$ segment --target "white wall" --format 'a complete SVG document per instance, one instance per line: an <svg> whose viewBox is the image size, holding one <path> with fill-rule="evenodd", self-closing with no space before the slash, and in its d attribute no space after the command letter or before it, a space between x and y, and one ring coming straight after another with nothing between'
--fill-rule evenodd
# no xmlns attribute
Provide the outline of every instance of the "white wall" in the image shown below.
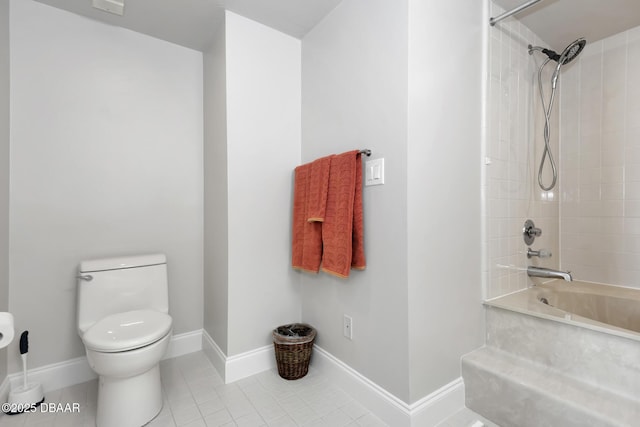
<svg viewBox="0 0 640 427"><path fill-rule="evenodd" d="M302 82L303 86L303 125L302 162L309 162L316 158L355 149L370 148L373 158L385 158L385 186L364 187L365 251L368 265L365 271L354 271L348 279L340 279L321 273L317 276L298 272L302 282L302 318L319 330L317 344L371 380L403 400L409 401L407 253L407 29L407 2L392 0L345 0L303 38ZM343 337L342 329L343 313L353 317L353 341Z"/></svg>
<svg viewBox="0 0 640 427"><path fill-rule="evenodd" d="M563 69L560 83L561 99L561 145L560 182L561 194L560 205L562 268L570 270L578 279L640 288L640 268L638 261L640 254L640 26L596 42L590 41L574 65Z"/></svg>
<svg viewBox="0 0 640 427"><path fill-rule="evenodd" d="M230 12L225 13L225 45L216 44L206 56L206 68L208 108L205 115L219 125L218 130L213 129L207 138L206 161L207 178L205 183L207 203L212 216L207 215L206 222L223 221L227 223L210 226L219 234L207 234L207 262L226 270L211 273L206 282L205 328L228 357L268 345L272 342L271 330L279 325L300 320L300 301L297 277L290 267L292 170L300 163L300 41L263 25ZM226 331L212 323L217 321L226 326ZM226 101L226 112L222 110L223 96Z"/></svg>
<svg viewBox="0 0 640 427"><path fill-rule="evenodd" d="M225 354L228 350L227 342L228 324L228 190L227 145L226 48L226 35L225 24L223 21L219 26L212 44L204 53L204 206L204 328Z"/></svg>
<svg viewBox="0 0 640 427"><path fill-rule="evenodd" d="M484 328L481 289L481 224L480 195L482 74L484 19L481 1L426 2L419 0L409 0L409 45L407 193L408 242L409 338L410 403L415 401L460 377L460 357L482 345Z"/></svg>
<svg viewBox="0 0 640 427"><path fill-rule="evenodd" d="M8 311L9 270L9 187L10 183L9 152L10 141L9 110L9 94L10 90L9 67L9 1L1 1L0 6L0 311ZM0 381L4 381L7 371L6 356L8 350L0 350Z"/></svg>
<svg viewBox="0 0 640 427"><path fill-rule="evenodd" d="M84 355L84 350L76 331L76 267L83 258L162 251L169 257L170 312L174 320L174 334L202 328L202 215L203 209L202 190L202 53L129 31L100 23L35 2L11 1L11 218L10 305L18 330L30 329L30 367L36 367ZM8 371L16 371L19 366L15 357ZM17 354L14 343L9 354Z"/></svg>

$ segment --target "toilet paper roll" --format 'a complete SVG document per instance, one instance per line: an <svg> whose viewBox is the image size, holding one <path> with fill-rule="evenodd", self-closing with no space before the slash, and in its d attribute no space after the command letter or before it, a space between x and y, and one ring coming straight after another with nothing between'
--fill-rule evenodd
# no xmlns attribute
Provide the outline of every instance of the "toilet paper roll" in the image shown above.
<svg viewBox="0 0 640 427"><path fill-rule="evenodd" d="M7 312L0 312L0 349L5 347L9 345L12 341L14 336L14 319L12 314Z"/></svg>

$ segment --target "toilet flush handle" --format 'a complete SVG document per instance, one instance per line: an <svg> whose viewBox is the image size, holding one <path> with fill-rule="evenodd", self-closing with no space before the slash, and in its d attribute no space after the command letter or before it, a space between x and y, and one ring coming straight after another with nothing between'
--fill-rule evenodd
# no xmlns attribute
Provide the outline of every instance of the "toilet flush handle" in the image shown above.
<svg viewBox="0 0 640 427"><path fill-rule="evenodd" d="M93 276L91 275L79 275L75 278L86 281L91 281L93 280Z"/></svg>

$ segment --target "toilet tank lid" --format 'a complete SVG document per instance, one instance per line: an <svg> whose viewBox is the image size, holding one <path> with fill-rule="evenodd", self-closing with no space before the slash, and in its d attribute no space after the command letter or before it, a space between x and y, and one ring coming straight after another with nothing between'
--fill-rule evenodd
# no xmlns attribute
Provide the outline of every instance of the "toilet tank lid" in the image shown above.
<svg viewBox="0 0 640 427"><path fill-rule="evenodd" d="M80 272L86 273L91 272L105 271L148 266L166 264L166 256L163 254L150 254L146 255L142 255L123 257L106 258L82 261L79 268Z"/></svg>

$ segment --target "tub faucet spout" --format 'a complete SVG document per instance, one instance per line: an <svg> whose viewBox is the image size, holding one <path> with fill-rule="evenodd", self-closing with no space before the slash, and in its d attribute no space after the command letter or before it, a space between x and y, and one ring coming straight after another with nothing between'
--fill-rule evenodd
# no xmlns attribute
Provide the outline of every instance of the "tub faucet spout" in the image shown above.
<svg viewBox="0 0 640 427"><path fill-rule="evenodd" d="M553 278L559 278L563 279L567 281L572 281L572 277L570 272L555 270L547 268L532 266L527 266L527 272L528 276L532 277Z"/></svg>

